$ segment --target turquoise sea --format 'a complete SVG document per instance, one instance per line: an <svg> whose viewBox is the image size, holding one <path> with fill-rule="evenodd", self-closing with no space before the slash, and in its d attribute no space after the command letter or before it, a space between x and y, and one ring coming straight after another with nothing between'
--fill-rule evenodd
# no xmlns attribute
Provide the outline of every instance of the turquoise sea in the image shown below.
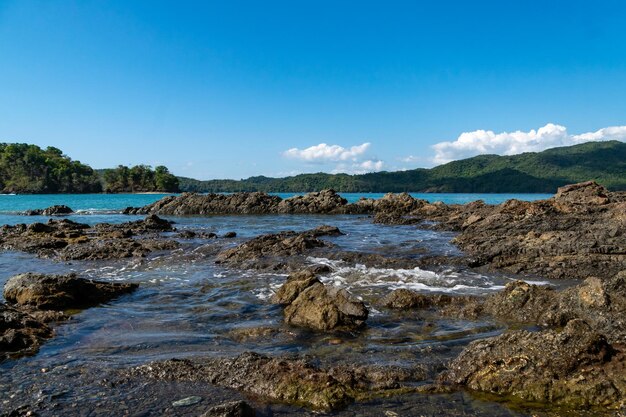
<svg viewBox="0 0 626 417"><path fill-rule="evenodd" d="M41 195L0 195L0 214L7 214L21 212L30 209L40 209L55 205L64 204L79 212L98 212L102 213L119 211L129 206L139 207L149 204L171 194L53 194L49 195L43 194ZM551 194L495 194L411 193L413 197L423 199L431 202L440 201L449 204L463 204L480 199L489 204L499 204L510 199L515 199L531 201L549 198ZM383 197L385 193L342 193L341 195L350 202L355 202L362 197L375 199ZM284 199L298 194L292 193L273 193Z"/></svg>

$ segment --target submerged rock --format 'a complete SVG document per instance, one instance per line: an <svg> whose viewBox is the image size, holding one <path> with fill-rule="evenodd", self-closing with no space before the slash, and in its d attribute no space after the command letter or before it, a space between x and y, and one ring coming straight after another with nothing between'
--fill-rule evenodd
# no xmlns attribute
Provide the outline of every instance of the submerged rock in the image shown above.
<svg viewBox="0 0 626 417"><path fill-rule="evenodd" d="M254 409L245 401L240 400L238 401L234 401L222 404L212 407L205 413L199 417L255 417L256 413Z"/></svg>
<svg viewBox="0 0 626 417"><path fill-rule="evenodd" d="M318 238L322 236L335 236L341 233L338 228L330 226L321 226L315 229L299 233L293 231L289 231L259 236L233 248L226 249L218 254L216 263L252 269L280 269L284 267L285 258L304 254L318 248L331 247L332 244Z"/></svg>
<svg viewBox="0 0 626 417"><path fill-rule="evenodd" d="M63 275L45 275L28 273L15 276L9 279L4 286L4 297L10 303L22 306L32 307L43 310L61 310L83 308L94 306L135 290L138 286L137 284L117 283L112 283L78 278L75 274Z"/></svg>
<svg viewBox="0 0 626 417"><path fill-rule="evenodd" d="M0 361L13 356L19 356L36 353L41 343L45 340L53 336L53 331L46 324L26 313L0 302Z"/></svg>
<svg viewBox="0 0 626 417"><path fill-rule="evenodd" d="M152 363L134 368L127 372L131 377L141 376L173 381L203 381L217 386L232 388L263 399L328 411L338 409L358 399L364 399L379 395L413 391L409 384L422 377L422 373L392 367L383 370L379 367L348 367L325 369L313 365L302 359L290 357L281 357L273 358L249 352L234 358L209 358L202 360L181 360L175 359Z"/></svg>

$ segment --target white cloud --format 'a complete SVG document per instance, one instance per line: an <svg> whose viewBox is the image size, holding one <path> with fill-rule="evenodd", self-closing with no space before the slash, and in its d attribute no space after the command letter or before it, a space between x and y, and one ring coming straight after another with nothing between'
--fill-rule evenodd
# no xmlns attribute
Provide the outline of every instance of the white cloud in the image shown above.
<svg viewBox="0 0 626 417"><path fill-rule="evenodd" d="M432 146L435 155L432 161L436 164L440 164L481 154L490 154L511 155L526 152L535 152L554 147L572 145L590 141L615 140L626 140L626 126L607 127L594 132L572 135L568 133L566 127L550 123L540 128L526 132L519 131L496 133L492 131L478 130L471 132L464 132L454 142L442 142Z"/></svg>
<svg viewBox="0 0 626 417"><path fill-rule="evenodd" d="M339 163L336 167L330 172L334 174L340 173L355 174L363 174L373 172L381 171L385 165L384 161L373 159L364 161L349 163Z"/></svg>
<svg viewBox="0 0 626 417"><path fill-rule="evenodd" d="M368 142L362 144L346 148L339 145L330 145L323 143L303 149L292 148L282 153L284 157L301 161L308 165L308 169L317 166L316 170L323 170L326 172L337 173L360 174L382 170L385 164L383 161L366 154L372 145Z"/></svg>
<svg viewBox="0 0 626 417"><path fill-rule="evenodd" d="M341 161L356 160L364 154L369 148L371 144L369 143L365 143L347 148L337 145L329 145L325 143L323 143L304 149L292 148L282 153L286 157L311 162L336 162Z"/></svg>

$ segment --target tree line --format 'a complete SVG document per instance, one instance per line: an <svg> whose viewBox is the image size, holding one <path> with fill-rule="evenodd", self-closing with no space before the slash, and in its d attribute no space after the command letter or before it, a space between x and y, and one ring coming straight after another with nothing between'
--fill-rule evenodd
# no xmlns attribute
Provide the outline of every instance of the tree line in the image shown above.
<svg viewBox="0 0 626 417"><path fill-rule="evenodd" d="M112 193L125 192L179 192L179 180L164 166L158 166L154 169L146 165L140 165L129 167L121 165L114 169L97 171L79 161L72 160L59 149L54 147L41 148L35 145L20 143L0 143L0 193L36 194L49 193L93 193L108 192Z"/></svg>

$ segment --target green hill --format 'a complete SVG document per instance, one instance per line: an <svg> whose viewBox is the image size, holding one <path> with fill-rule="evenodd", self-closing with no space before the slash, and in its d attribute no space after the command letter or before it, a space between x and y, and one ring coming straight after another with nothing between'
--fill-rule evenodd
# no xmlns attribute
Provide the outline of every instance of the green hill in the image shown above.
<svg viewBox="0 0 626 417"><path fill-rule="evenodd" d="M589 180L595 180L613 190L626 190L626 144L618 141L592 142L568 147L554 148L539 153L525 153L511 156L483 155L452 162L432 168L393 172L382 172L358 175L315 173L282 178L254 177L243 180L218 180L200 181L183 177L178 177L181 191L214 192L255 191L278 192L304 192L332 188L341 192L463 192L467 193L534 192L554 193L559 186Z"/></svg>
<svg viewBox="0 0 626 417"><path fill-rule="evenodd" d="M50 146L44 150L35 145L15 143L11 144L0 143L0 192L5 193L79 193L102 192L102 187L99 176L92 168L77 161L73 161L58 149Z"/></svg>
<svg viewBox="0 0 626 417"><path fill-rule="evenodd" d="M282 178L253 177L243 180L214 180L204 181L174 176L163 166L153 168L142 165L95 171L89 166L72 160L55 147L42 149L34 145L0 143L0 193L73 193L162 191L233 192L237 191L304 192L332 188L340 192L445 192L456 193L539 192L552 193L561 185L589 180L594 180L613 190L626 190L626 143L614 141L588 143L567 147L555 148L537 153L527 153L511 156L484 155L452 162L429 169L418 169L394 172L382 172L359 175L315 173Z"/></svg>

